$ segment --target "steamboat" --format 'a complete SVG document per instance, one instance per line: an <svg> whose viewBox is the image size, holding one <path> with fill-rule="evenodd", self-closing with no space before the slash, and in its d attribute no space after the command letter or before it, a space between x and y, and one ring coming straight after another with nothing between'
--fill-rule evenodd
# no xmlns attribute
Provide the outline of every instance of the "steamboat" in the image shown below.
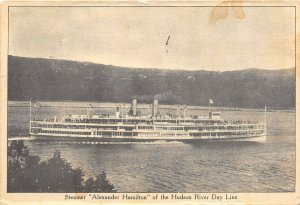
<svg viewBox="0 0 300 205"><path fill-rule="evenodd" d="M86 115L66 115L60 119L54 117L51 119L31 119L31 110L30 113L30 137L43 140L82 140L92 142L98 141L109 142L114 142L119 141L123 142L140 141L157 141L155 140L192 142L201 141L226 141L230 140L245 141L261 141L265 140L266 134L266 107L265 110L265 122L247 121L228 121L221 118L221 112L211 106L213 100L210 100L208 114L208 116L185 116L186 106L182 117L178 115L178 108L176 116L169 113L161 116L159 109L158 100L154 99L151 109L151 115L142 115L138 110L137 99L133 97L129 112L123 115L118 106L114 115L103 114L101 115L91 115L87 113Z"/></svg>

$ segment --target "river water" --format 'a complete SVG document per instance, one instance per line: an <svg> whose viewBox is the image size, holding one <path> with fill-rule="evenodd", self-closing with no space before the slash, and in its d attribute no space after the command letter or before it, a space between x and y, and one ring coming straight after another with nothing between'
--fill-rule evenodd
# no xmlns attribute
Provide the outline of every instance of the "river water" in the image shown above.
<svg viewBox="0 0 300 205"><path fill-rule="evenodd" d="M86 176L94 176L102 171L106 172L108 178L120 192L251 192L291 192L295 190L295 113L281 112L268 112L267 117L267 139L266 143L246 142L209 142L197 144L187 144L175 141L171 142L159 141L150 143L108 144L80 144L61 142L40 142L27 140L25 144L29 147L31 155L39 155L43 160L52 157L55 150L60 150L62 157L72 164L73 168L82 168ZM28 135L29 108L10 106L8 110L8 137L22 137ZM32 113L33 117L48 118L55 116L60 117L66 114L84 114L87 109L74 107L43 107L39 109L34 109ZM221 115L228 120L264 120L264 113L244 111L226 111ZM113 110L109 108L96 109L92 107L91 114L108 113L113 114ZM194 114L207 115L207 111L199 110L188 110L187 115ZM149 110L141 110L145 114L149 114Z"/></svg>

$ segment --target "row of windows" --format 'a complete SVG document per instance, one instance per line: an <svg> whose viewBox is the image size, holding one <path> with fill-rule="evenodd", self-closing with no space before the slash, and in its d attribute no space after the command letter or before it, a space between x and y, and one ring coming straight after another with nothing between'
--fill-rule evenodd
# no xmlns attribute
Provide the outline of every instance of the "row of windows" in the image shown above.
<svg viewBox="0 0 300 205"><path fill-rule="evenodd" d="M153 121L158 122L170 122L174 123L178 122L195 123L213 124L217 123L221 123L223 121L207 120L199 120L195 119L191 120L181 119L141 119L125 119L119 118L121 119L65 119L65 122L87 123L98 123L102 124L121 123L131 124L146 123L152 123Z"/></svg>
<svg viewBox="0 0 300 205"><path fill-rule="evenodd" d="M226 132L210 133L190 133L191 136L229 136L233 135L231 136L242 135L258 135L262 133L263 132L257 131L252 131L250 132Z"/></svg>
<svg viewBox="0 0 300 205"><path fill-rule="evenodd" d="M156 129L167 130L184 130L184 128L182 127L160 127L156 126Z"/></svg>
<svg viewBox="0 0 300 205"><path fill-rule="evenodd" d="M98 130L97 135L102 136L137 136L137 133L129 132L105 132L99 131Z"/></svg>
<svg viewBox="0 0 300 205"><path fill-rule="evenodd" d="M138 126L138 129L147 129L145 130L153 129L153 126Z"/></svg>
<svg viewBox="0 0 300 205"><path fill-rule="evenodd" d="M98 129L115 130L120 129L129 130L133 130L134 128L135 127L118 126L120 127L114 126L89 126L79 125L81 126L75 125L77 126L71 125L59 125L53 124L55 125L49 124L32 124L32 126L30 127L37 128L53 128L70 129Z"/></svg>
<svg viewBox="0 0 300 205"><path fill-rule="evenodd" d="M41 130L41 133L56 134L61 134L76 135L91 135L91 133L89 132L74 132L60 131L53 131L45 130Z"/></svg>
<svg viewBox="0 0 300 205"><path fill-rule="evenodd" d="M156 126L156 129L167 130L187 130L185 131L192 130L200 130L198 131L206 130L210 130L221 129L219 130L225 129L229 130L236 129L258 129L258 128L262 129L264 125L246 125L242 126L211 126L201 127L197 126L189 127L182 127L162 126ZM33 125L32 123L32 127L45 128L55 128L74 129L101 129L112 130L123 129L129 131L133 130L136 127L118 126L120 127L114 126L87 126L79 125L81 126L67 125L59 125L53 124L55 125L49 124L38 124L34 123ZM138 129L145 129L150 130L154 128L151 126L138 126Z"/></svg>

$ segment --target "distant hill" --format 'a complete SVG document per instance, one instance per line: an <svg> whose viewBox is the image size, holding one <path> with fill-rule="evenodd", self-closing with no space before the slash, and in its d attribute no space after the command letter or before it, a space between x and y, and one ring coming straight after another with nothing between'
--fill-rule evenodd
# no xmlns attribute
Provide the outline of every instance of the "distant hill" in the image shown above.
<svg viewBox="0 0 300 205"><path fill-rule="evenodd" d="M150 102L154 96L159 99L160 103L169 104L207 105L209 99L213 99L216 106L224 106L254 108L262 108L265 104L272 108L283 109L288 109L295 108L295 69L269 70L255 69L251 69L236 71L218 72L210 71L184 71L156 69L145 69L118 67L114 66L74 61L8 56L8 100L29 100L30 98L38 100L59 101L64 101L68 100L77 101L124 102L129 102L132 96L137 96L139 101L146 102Z"/></svg>

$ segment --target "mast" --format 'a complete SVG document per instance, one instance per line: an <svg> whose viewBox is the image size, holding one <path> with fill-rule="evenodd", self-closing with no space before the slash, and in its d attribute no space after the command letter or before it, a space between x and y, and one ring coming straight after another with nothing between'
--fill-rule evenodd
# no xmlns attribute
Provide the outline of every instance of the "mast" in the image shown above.
<svg viewBox="0 0 300 205"><path fill-rule="evenodd" d="M176 125L178 123L178 119L179 111L179 105L177 105L176 110Z"/></svg>
<svg viewBox="0 0 300 205"><path fill-rule="evenodd" d="M30 138L31 130L31 121L32 113L31 115L32 110L31 99L30 97L30 104L29 108L30 106L29 111L30 111L29 116L29 136Z"/></svg>
<svg viewBox="0 0 300 205"><path fill-rule="evenodd" d="M264 118L264 127L265 125L264 130L266 136L267 133L267 107L265 104Z"/></svg>
<svg viewBox="0 0 300 205"><path fill-rule="evenodd" d="M91 104L89 104L91 103L87 104L86 111L86 115L90 115L90 110Z"/></svg>

